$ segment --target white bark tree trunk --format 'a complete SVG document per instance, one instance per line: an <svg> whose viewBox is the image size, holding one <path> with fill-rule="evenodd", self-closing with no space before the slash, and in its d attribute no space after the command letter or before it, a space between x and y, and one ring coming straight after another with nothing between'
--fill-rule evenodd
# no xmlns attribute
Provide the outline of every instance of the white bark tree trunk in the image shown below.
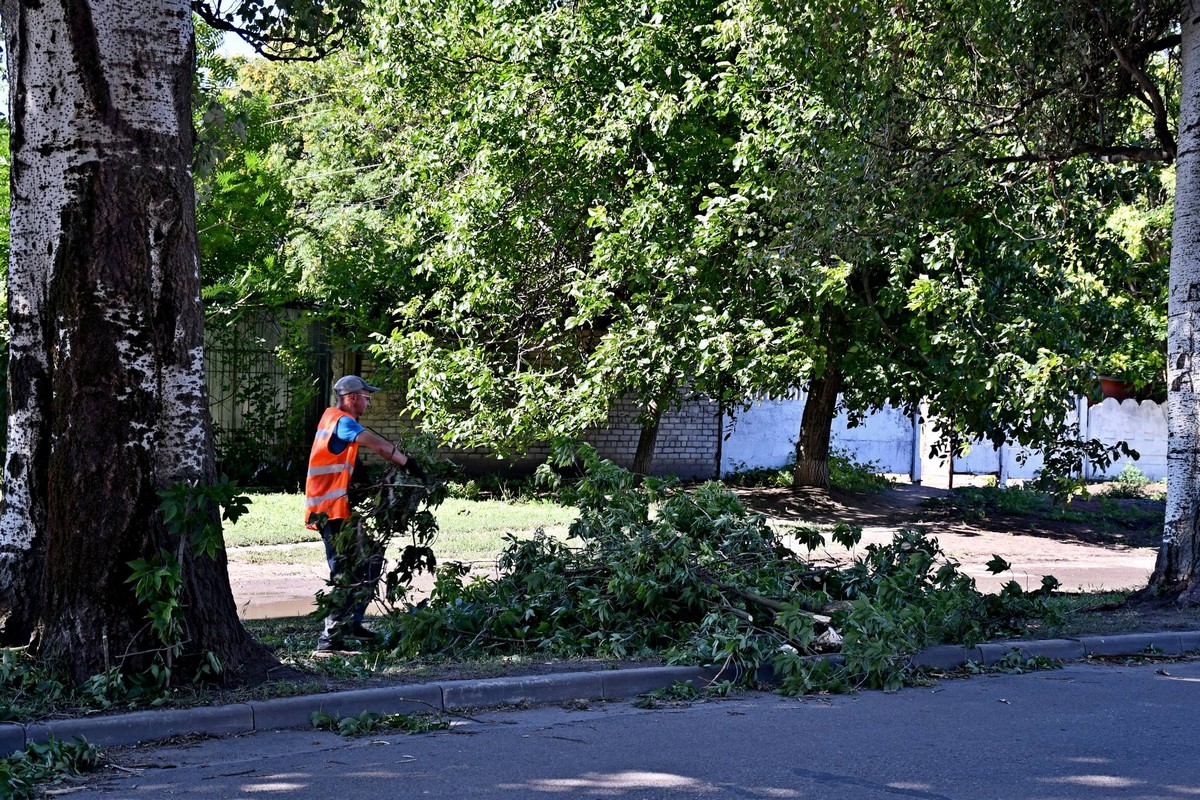
<svg viewBox="0 0 1200 800"><path fill-rule="evenodd" d="M1200 602L1200 576L1197 571L1200 555L1200 29L1197 18L1200 8L1194 0L1186 0L1182 5L1182 86L1176 171L1177 177L1170 270L1168 320L1168 484L1164 537L1149 590L1152 594Z"/></svg>
<svg viewBox="0 0 1200 800"><path fill-rule="evenodd" d="M183 480L211 480L213 458L203 371L202 328L192 175L191 91L194 61L190 4L185 0L0 0L8 59L12 129L9 426L4 498L0 513L0 621L4 641L22 643L33 633L38 654L65 664L80 679L155 647L127 579L131 560L177 549L158 519L158 490ZM211 650L233 667L257 652L237 621L223 556L184 561L183 619L191 655ZM139 658L128 659L124 666L138 668Z"/></svg>

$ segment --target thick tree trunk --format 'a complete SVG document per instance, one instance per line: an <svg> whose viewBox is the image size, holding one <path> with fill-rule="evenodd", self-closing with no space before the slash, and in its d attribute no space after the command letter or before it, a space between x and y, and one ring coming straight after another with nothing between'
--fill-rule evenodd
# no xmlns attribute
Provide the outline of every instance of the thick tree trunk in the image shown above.
<svg viewBox="0 0 1200 800"><path fill-rule="evenodd" d="M1200 386L1200 32L1196 18L1200 4L1188 0L1182 6L1182 84L1169 293L1168 324L1168 484L1164 537L1147 592L1160 597L1171 597L1190 602L1200 602Z"/></svg>
<svg viewBox="0 0 1200 800"><path fill-rule="evenodd" d="M9 278L11 341L9 430L3 506L0 515L0 613L5 641L18 643L34 634L37 653L83 678L114 665L140 669L158 648L130 586L130 560L179 549L159 520L157 491L180 481L211 481L213 458L203 368L202 327L192 177L191 91L194 61L190 4L182 0L4 2L1 7L8 56L12 131L12 245ZM213 651L230 669L263 667L265 652L248 638L236 615L224 558L193 557L185 550L182 598L186 657Z"/></svg>
<svg viewBox="0 0 1200 800"><path fill-rule="evenodd" d="M652 403L646 410L642 418L642 423L632 468L635 474L645 476L650 475L653 467L657 441L662 413L660 404Z"/></svg>
<svg viewBox="0 0 1200 800"><path fill-rule="evenodd" d="M796 448L796 459L793 474L793 487L808 487L829 488L829 468L828 463L831 426L835 415L837 399L842 385L842 377L839 370L832 365L827 367L825 373L810 382Z"/></svg>

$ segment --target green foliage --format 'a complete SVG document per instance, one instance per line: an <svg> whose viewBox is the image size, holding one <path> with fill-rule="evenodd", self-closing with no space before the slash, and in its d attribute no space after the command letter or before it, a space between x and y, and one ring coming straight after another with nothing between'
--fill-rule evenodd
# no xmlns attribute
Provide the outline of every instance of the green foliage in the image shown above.
<svg viewBox="0 0 1200 800"><path fill-rule="evenodd" d="M248 510L251 500L241 493L238 484L223 476L213 484L198 484L180 483L159 492L161 513L167 529L180 540L187 542L195 555L214 558L224 547L221 521L236 523Z"/></svg>
<svg viewBox="0 0 1200 800"><path fill-rule="evenodd" d="M107 672L90 678L85 687L101 704L111 704L120 700L153 699L156 703L165 701L169 693L176 660L185 654L187 635L180 612L186 565L193 558L215 558L224 549L220 519L234 522L248 510L249 498L241 495L236 484L224 478L211 484L182 482L159 492L160 502L159 510L171 541L175 543L175 553L161 546L155 555L127 562L131 572L126 582L132 585L138 603L145 607L150 630L161 646L145 673L127 674L120 664ZM213 653L191 654L194 661L193 678L203 680L220 676L221 664Z"/></svg>
<svg viewBox="0 0 1200 800"><path fill-rule="evenodd" d="M832 489L859 494L876 494L886 491L893 486L893 481L881 473L877 462L858 462L849 451L838 448L831 448L829 455L829 481Z"/></svg>
<svg viewBox="0 0 1200 800"><path fill-rule="evenodd" d="M511 538L500 560L499 578L465 580L467 569L457 564L442 565L428 600L389 615L383 624L387 645L400 655L533 652L550 656L622 657L664 651L679 660L735 665L750 671L760 663L772 663L788 691L801 692L834 686L895 686L905 678L908 657L930 643L975 640L1019 632L1024 623L1043 614L1054 581L1029 594L1012 581L999 595L982 595L926 534L902 530L888 546L871 545L846 569L817 566L787 548L761 515L751 514L717 482L684 493L665 481L638 481L585 445L575 454L584 473L569 491L580 511L568 544L542 535L523 541ZM843 659L838 667L816 667L802 655L840 649ZM861 531L845 525L835 533L841 544L855 546ZM559 452L559 464L576 462Z"/></svg>
<svg viewBox="0 0 1200 800"><path fill-rule="evenodd" d="M1062 662L1042 656L1026 656L1014 647L1002 659L991 665L986 665L973 661L969 661L961 668L967 673L972 675L989 674L1023 674L1029 672L1062 669Z"/></svg>
<svg viewBox="0 0 1200 800"><path fill-rule="evenodd" d="M452 481L447 484L447 490L451 498L470 500L494 500L505 503L519 503L525 501L548 499L552 494L539 484L535 476L512 478L490 473L484 473L470 478L464 481Z"/></svg>
<svg viewBox="0 0 1200 800"><path fill-rule="evenodd" d="M228 3L198 3L193 9L209 25L216 29L236 31L258 51L268 53L274 58L297 59L318 58L338 48L357 23L363 12L363 0L247 0L236 0Z"/></svg>
<svg viewBox="0 0 1200 800"><path fill-rule="evenodd" d="M170 670L162 659L156 660L146 671L133 673L114 667L79 684L30 657L23 649L0 649L0 720L24 721L43 717L53 711L65 708L107 709L161 706L176 696L170 686ZM215 678L220 672L219 663L208 653L199 678Z"/></svg>
<svg viewBox="0 0 1200 800"><path fill-rule="evenodd" d="M660 708L669 703L681 701L687 701L699 698L704 694L690 682L677 682L663 689L655 690L642 695L632 704L637 708L652 709ZM721 690L728 692L727 684L722 683Z"/></svg>
<svg viewBox="0 0 1200 800"><path fill-rule="evenodd" d="M232 299L301 297L340 338L410 375L406 402L425 427L454 443L512 450L603 422L617 399L629 398L649 421L690 391L728 402L787 392L813 377L841 375L845 405L855 414L886 404L913 409L923 398L959 441L976 436L1040 446L1056 437L1068 397L1091 390L1097 374L1128 374L1140 385L1161 380L1166 231L1171 175L1138 163L1102 167L1064 154L1093 152L1074 138L1092 130L1142 139L1153 126L1127 103L1129 83L1092 55L1109 47L1107 28L1091 10L1049 1L895 8L891 2L773 6L754 2L486 4L389 0L365 8L365 36L353 51L312 66L247 64L224 118L255 120L214 168L203 208L209 291ZM1111 8L1112 22L1148 36L1165 22L1158 10L1136 24ZM1096 72L1103 94L1078 103L1079 75ZM1173 61L1136 56L1154 79L1171 78ZM993 118L996 107L1021 112Z"/></svg>
<svg viewBox="0 0 1200 800"><path fill-rule="evenodd" d="M886 491L894 485L891 479L879 473L879 465L875 462L860 463L847 449L831 447L829 451L829 477L830 487L835 490L860 494L876 494ZM781 468L756 468L736 471L724 477L723 482L727 485L746 487L789 488L793 485L792 467L790 463Z"/></svg>
<svg viewBox="0 0 1200 800"><path fill-rule="evenodd" d="M183 631L178 613L181 607L179 598L182 591L182 566L172 553L161 549L157 555L149 559L139 559L127 563L132 572L127 582L132 583L139 603L148 607L147 618L155 635L172 656L177 654L182 645Z"/></svg>
<svg viewBox="0 0 1200 800"><path fill-rule="evenodd" d="M20 720L35 715L45 709L50 708L70 694L69 684L37 663L22 649L1 649L0 654L0 720Z"/></svg>
<svg viewBox="0 0 1200 800"><path fill-rule="evenodd" d="M335 549L343 567L327 590L317 592L315 617L324 618L354 603L367 603L378 600L389 606L405 601L416 574L435 572L437 562L432 546L437 538L438 526L432 511L447 497L446 478L453 474L454 466L447 461L433 459L435 444L429 437L398 444L425 472L425 480L419 480L395 467L388 467L379 478L355 491L361 497L352 505L352 518L343 524L335 540ZM384 554L389 546L404 541L394 567L383 575ZM378 583L382 575L384 590L380 593Z"/></svg>
<svg viewBox="0 0 1200 800"><path fill-rule="evenodd" d="M740 468L722 478L723 483L729 486L759 488L787 488L791 486L792 478L792 469L786 466L781 468L761 467L747 469Z"/></svg>
<svg viewBox="0 0 1200 800"><path fill-rule="evenodd" d="M1117 476L1114 482L1110 485L1105 493L1105 497L1115 499L1140 499L1144 497L1150 481L1141 470L1132 463L1128 463Z"/></svg>
<svg viewBox="0 0 1200 800"><path fill-rule="evenodd" d="M427 714L408 715L404 714L381 714L373 712L363 712L356 716L339 718L316 710L312 715L312 723L317 729L334 731L343 736L357 736L380 731L399 731L409 735L449 729L451 724L439 716Z"/></svg>
<svg viewBox="0 0 1200 800"><path fill-rule="evenodd" d="M100 751L81 737L77 737L71 742L65 742L51 737L47 742L27 745L26 749L4 758L0 758L0 800L25 800L42 795L37 785L67 783L87 772L99 768L103 762Z"/></svg>
<svg viewBox="0 0 1200 800"><path fill-rule="evenodd" d="M1096 438L1081 442L1077 436L1066 435L1055 440L1043 453L1043 467L1030 485L1034 490L1046 493L1058 504L1065 505L1077 494L1087 495L1087 481L1083 477L1082 464L1086 460L1102 473L1111 462L1122 456L1135 459L1139 456L1124 440L1108 446Z"/></svg>

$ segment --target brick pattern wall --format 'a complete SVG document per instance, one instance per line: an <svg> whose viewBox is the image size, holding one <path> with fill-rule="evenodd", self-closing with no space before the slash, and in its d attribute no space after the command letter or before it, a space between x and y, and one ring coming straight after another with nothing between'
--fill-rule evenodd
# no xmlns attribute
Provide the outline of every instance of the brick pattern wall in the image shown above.
<svg viewBox="0 0 1200 800"><path fill-rule="evenodd" d="M705 398L688 399L680 409L665 412L661 421L653 469L655 475L673 475L686 479L708 479L716 476L720 439L719 404ZM582 438L596 447L599 454L626 468L632 467L641 428L635 421L639 410L632 402L621 401L611 411L606 425L586 432ZM491 451L481 448L466 449L444 448L437 453L460 465L468 474L497 473L516 476L529 474L549 456L549 446L534 446L520 459L499 459ZM403 412L403 398L399 393L381 392L376 395L368 412L360 422L392 441L403 439L413 431L413 423ZM364 363L360 375L370 383L374 369L369 363ZM348 371L344 368L333 376L335 380Z"/></svg>

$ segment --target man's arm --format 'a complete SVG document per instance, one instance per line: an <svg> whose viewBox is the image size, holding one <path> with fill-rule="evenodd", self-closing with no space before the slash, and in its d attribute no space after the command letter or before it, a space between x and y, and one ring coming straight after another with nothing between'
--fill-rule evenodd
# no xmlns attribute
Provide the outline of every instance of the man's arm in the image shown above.
<svg viewBox="0 0 1200 800"><path fill-rule="evenodd" d="M369 430L364 429L357 437L357 441L360 446L365 446L378 455L384 460L405 468L410 462L409 456L399 450L391 442Z"/></svg>

